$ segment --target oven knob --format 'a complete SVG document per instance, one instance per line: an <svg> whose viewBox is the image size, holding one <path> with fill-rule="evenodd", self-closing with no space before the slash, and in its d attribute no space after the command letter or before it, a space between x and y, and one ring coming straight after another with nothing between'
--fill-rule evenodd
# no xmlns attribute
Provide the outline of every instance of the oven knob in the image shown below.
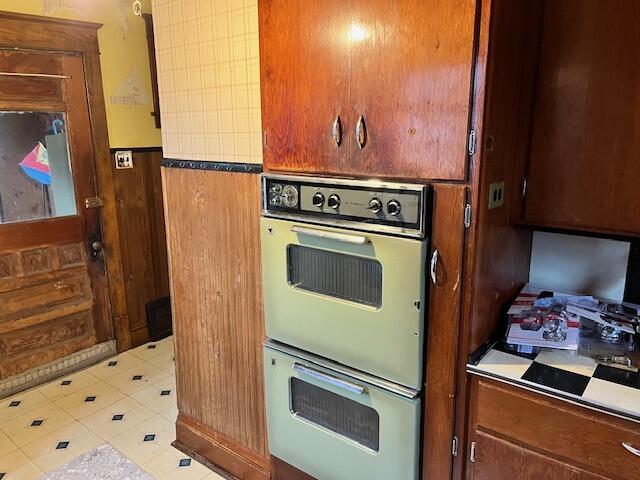
<svg viewBox="0 0 640 480"><path fill-rule="evenodd" d="M338 209L340 205L340 198L337 194L333 194L328 197L328 199L327 203L329 207L334 209Z"/></svg>
<svg viewBox="0 0 640 480"><path fill-rule="evenodd" d="M389 215L396 216L401 212L401 204L396 200L390 200L387 204L387 211Z"/></svg>
<svg viewBox="0 0 640 480"><path fill-rule="evenodd" d="M380 212L383 206L382 201L377 198L373 198L369 201L368 208L372 213L376 214Z"/></svg>
<svg viewBox="0 0 640 480"><path fill-rule="evenodd" d="M312 204L316 207L320 208L324 205L325 201L325 198L323 194L318 192L319 193L314 194L312 198Z"/></svg>

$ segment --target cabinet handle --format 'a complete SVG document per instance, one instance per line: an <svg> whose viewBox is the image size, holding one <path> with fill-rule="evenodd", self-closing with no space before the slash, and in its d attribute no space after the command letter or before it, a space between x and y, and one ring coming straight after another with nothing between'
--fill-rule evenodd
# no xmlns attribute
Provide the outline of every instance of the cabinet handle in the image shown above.
<svg viewBox="0 0 640 480"><path fill-rule="evenodd" d="M361 394L365 393L365 387L343 379L297 363L295 363L293 367L294 370L299 373L304 374L321 381L357 394Z"/></svg>
<svg viewBox="0 0 640 480"><path fill-rule="evenodd" d="M439 257L439 253L437 249L435 249L432 255L430 265L430 273L431 279L434 285L438 285L437 278L437 266Z"/></svg>
<svg viewBox="0 0 640 480"><path fill-rule="evenodd" d="M291 232L299 234L324 239L333 240L356 245L364 245L370 242L369 238L365 236L340 233L336 232L303 227L295 225L291 227Z"/></svg>
<svg viewBox="0 0 640 480"><path fill-rule="evenodd" d="M356 127L355 133L356 137L356 141L358 145L359 149L363 149L366 144L367 138L366 126L363 115L360 115Z"/></svg>
<svg viewBox="0 0 640 480"><path fill-rule="evenodd" d="M640 450L639 450L635 448L630 444L625 442L622 442L622 446L628 451L634 455L640 457Z"/></svg>
<svg viewBox="0 0 640 480"><path fill-rule="evenodd" d="M332 136L336 146L336 148L340 148L342 141L342 124L339 115L337 115L334 121L332 131Z"/></svg>

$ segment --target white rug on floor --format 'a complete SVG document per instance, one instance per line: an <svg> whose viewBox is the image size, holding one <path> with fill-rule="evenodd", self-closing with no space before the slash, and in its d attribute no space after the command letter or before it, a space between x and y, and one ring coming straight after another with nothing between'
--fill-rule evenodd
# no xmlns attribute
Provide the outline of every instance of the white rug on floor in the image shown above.
<svg viewBox="0 0 640 480"><path fill-rule="evenodd" d="M106 444L94 449L73 460L67 464L57 468L47 473L40 480L153 480L153 478L130 460L122 455L110 445Z"/></svg>

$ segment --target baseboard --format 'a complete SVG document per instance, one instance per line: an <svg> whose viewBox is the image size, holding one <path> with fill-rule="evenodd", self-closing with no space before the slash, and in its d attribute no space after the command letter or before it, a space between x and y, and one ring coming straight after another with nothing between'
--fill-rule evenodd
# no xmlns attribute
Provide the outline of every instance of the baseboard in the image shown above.
<svg viewBox="0 0 640 480"><path fill-rule="evenodd" d="M188 453L194 453L212 464L216 469L221 469L226 475L239 480L271 480L270 467L270 459L263 457L235 441L216 432L194 419L180 413L176 423L176 447Z"/></svg>
<svg viewBox="0 0 640 480"><path fill-rule="evenodd" d="M43 384L49 381L72 372L94 364L117 353L116 348L116 342L113 340L101 343L66 356L44 365L28 370L17 375L0 380L0 399L5 398L19 392L35 386Z"/></svg>
<svg viewBox="0 0 640 480"><path fill-rule="evenodd" d="M316 480L315 478L307 474L287 463L275 457L272 457L272 480Z"/></svg>

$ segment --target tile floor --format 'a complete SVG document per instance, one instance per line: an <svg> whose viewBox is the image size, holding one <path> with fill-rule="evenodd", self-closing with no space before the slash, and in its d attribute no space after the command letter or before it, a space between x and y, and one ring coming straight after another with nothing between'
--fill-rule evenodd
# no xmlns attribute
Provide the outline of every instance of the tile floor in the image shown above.
<svg viewBox="0 0 640 480"><path fill-rule="evenodd" d="M67 463L102 444L108 443L156 479L191 480L223 480L220 476L193 460L170 445L175 438L175 421L177 416L175 374L173 358L173 341L171 336L159 342L146 344L104 361L96 365L0 401L0 480L26 480L37 479L45 473Z"/></svg>

